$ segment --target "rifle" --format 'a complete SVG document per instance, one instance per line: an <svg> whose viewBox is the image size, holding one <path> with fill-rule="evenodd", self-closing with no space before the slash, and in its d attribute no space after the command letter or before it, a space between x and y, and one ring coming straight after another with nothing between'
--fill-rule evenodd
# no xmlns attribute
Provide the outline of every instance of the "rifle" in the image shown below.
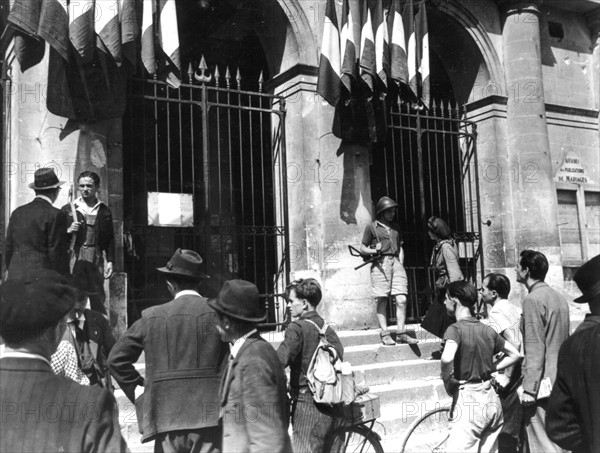
<svg viewBox="0 0 600 453"><path fill-rule="evenodd" d="M78 231L72 232L72 236L69 249L69 263L70 271L72 274L76 260L75 245L76 240ZM74 184L71 183L68 196L74 223L78 221L77 212L74 203Z"/></svg>
<svg viewBox="0 0 600 453"><path fill-rule="evenodd" d="M357 257L361 257L363 259L364 263L356 267L353 269L357 270L368 264L373 263L377 261L381 258L381 251L374 255L368 255L362 254L359 250L349 244L348 246L351 256Z"/></svg>

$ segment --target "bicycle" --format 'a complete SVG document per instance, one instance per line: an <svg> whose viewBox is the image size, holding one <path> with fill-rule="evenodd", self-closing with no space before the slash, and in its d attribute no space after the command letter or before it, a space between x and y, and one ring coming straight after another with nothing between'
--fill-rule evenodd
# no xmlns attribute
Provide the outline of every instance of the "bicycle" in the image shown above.
<svg viewBox="0 0 600 453"><path fill-rule="evenodd" d="M440 453L445 452L445 446L450 434L450 425L453 421L451 417L451 409L448 407L442 407L430 411L411 423L403 442L400 453Z"/></svg>
<svg viewBox="0 0 600 453"><path fill-rule="evenodd" d="M331 453L385 453L381 444L381 438L373 429L379 415L379 403L377 395L367 394L358 397L355 402L344 408L344 415L339 419L340 425L336 430L331 446Z"/></svg>

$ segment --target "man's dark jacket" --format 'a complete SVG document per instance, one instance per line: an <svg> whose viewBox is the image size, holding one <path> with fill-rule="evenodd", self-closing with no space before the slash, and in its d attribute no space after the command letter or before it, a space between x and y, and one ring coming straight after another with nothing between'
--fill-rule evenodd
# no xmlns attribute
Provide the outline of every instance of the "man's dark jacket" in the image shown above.
<svg viewBox="0 0 600 453"><path fill-rule="evenodd" d="M600 452L600 317L587 317L586 322L595 326L579 330L563 343L558 356L558 368L556 380L548 403L546 415L546 430L550 439L562 448L578 453L593 453Z"/></svg>
<svg viewBox="0 0 600 453"><path fill-rule="evenodd" d="M102 376L100 377L105 377L107 371L107 360L110 352L115 344L115 339L109 324L105 317L101 314L92 310L84 309L85 322L83 328L86 338L89 344L90 350ZM92 376L91 383L94 384L98 376Z"/></svg>
<svg viewBox="0 0 600 453"><path fill-rule="evenodd" d="M158 433L214 427L218 425L220 403L219 396L220 380L229 355L229 345L222 342L216 326L218 322L217 314L208 305L206 299L197 295L183 295L166 304L149 308L142 313L142 317L127 330L112 349L108 361L109 370L130 400L134 401L134 392L137 385L144 385L144 394L135 403L143 442L149 441ZM143 350L145 354L145 379L133 367Z"/></svg>
<svg viewBox="0 0 600 453"><path fill-rule="evenodd" d="M61 211L50 204L47 200L37 197L33 201L14 210L10 218L7 232L5 253L6 253L5 263L9 272L9 278L16 278L25 274L36 275L40 270L49 269L54 270L65 275L69 269L68 251L67 218Z"/></svg>
<svg viewBox="0 0 600 453"><path fill-rule="evenodd" d="M98 209L98 213L94 227L94 233L96 242L95 246L106 253L106 258L107 262L115 262L115 245L112 213L106 204L101 203ZM85 221L85 217L81 212L77 211L78 221L84 223L77 233L77 238L75 242L75 251L78 251L81 246L85 243L86 234ZM69 226L73 221L72 211L70 203L62 207L62 211L67 215Z"/></svg>
<svg viewBox="0 0 600 453"><path fill-rule="evenodd" d="M54 375L49 364L34 358L19 358L5 357L0 360L0 398L3 414L0 423L0 453L29 452L51 453L60 452L109 452L113 453L129 451L120 431L116 402L109 391L98 387L82 386L68 379Z"/></svg>
<svg viewBox="0 0 600 453"><path fill-rule="evenodd" d="M325 321L314 311L303 313L300 319L291 323L286 330L284 340L280 345L277 352L281 365L285 368L290 366L290 386L293 392L297 392L301 388L309 387L305 374L316 349L319 343L319 333L315 327L310 322L306 322L307 318L317 324L322 329ZM326 337L328 341L337 351L341 360L343 360L343 347L336 333L332 327L328 326L326 333Z"/></svg>

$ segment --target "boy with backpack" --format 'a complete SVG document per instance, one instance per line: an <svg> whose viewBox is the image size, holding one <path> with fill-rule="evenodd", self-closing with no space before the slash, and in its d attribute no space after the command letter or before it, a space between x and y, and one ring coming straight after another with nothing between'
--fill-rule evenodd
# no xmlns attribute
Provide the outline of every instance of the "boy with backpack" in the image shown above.
<svg viewBox="0 0 600 453"><path fill-rule="evenodd" d="M335 425L336 408L315 402L306 377L311 360L320 343L320 331L325 326L325 321L319 315L316 310L322 298L322 292L319 283L313 278L295 280L287 288L287 299L293 321L286 330L284 339L276 352L283 367L290 367L290 384L292 403L293 447L294 453L324 453L330 451ZM333 346L337 352L340 359L343 359L343 346L334 330L329 325L325 332L326 341Z"/></svg>
<svg viewBox="0 0 600 453"><path fill-rule="evenodd" d="M415 344L419 341L406 334L405 325L408 285L406 272L403 266L404 256L402 248L402 237L398 226L394 221L397 205L395 201L385 195L378 202L376 208L376 220L368 225L365 229L360 252L365 255L374 255L378 257L371 266L371 278L372 288L376 301L376 306L377 317L381 330L380 334L383 345L395 345L396 343L391 337L388 329L386 309L387 301L390 295L395 299L397 324L398 329L396 339L397 343Z"/></svg>

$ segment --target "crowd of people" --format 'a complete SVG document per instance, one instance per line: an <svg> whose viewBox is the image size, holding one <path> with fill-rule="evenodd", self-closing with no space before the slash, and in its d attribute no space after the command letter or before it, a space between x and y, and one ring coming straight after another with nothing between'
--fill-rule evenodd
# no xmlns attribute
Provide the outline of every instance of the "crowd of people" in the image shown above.
<svg viewBox="0 0 600 453"><path fill-rule="evenodd" d="M0 358L0 393L2 409L0 452L120 452L129 450L120 430L112 379L135 406L142 442L154 442L154 452L331 452L341 408L316 403L307 378L310 362L323 334L342 360L345 350L336 332L317 312L323 296L320 284L313 278L294 280L285 290L291 321L277 350L259 335L258 327L267 317L256 284L243 280L227 280L214 300L205 298L197 291L205 275L202 258L196 251L177 249L165 266L158 269L173 300L146 310L117 341L105 316L102 279L111 275L114 250L110 210L96 198L100 180L95 173L83 172L78 179L81 197L60 210L53 207L62 184L51 169L39 169L31 186L37 192L34 201L16 210L10 218L7 241L8 274L1 286L0 333L3 343ZM442 339L441 373L446 391L452 398L452 424L447 444L447 452L557 452L565 450L592 453L600 449L600 255L581 266L573 278L583 294L575 302L589 304L590 313L571 337L567 299L544 282L550 265L541 252L522 250L516 269L517 280L529 290L520 308L508 301L512 285L505 275L494 273L486 275L479 290L462 276L457 247L446 221L432 216L427 224L430 237L436 241L430 263L436 279L434 299L422 326ZM394 221L397 204L386 196L376 206L377 219L365 228L361 253L371 258L371 280L383 346L418 343L405 326L408 285L403 263L402 234ZM386 301L390 296L395 298L398 325L395 341L387 324ZM489 306L487 317L481 320L476 308L481 302ZM135 365L143 353L145 364L143 376Z"/></svg>

